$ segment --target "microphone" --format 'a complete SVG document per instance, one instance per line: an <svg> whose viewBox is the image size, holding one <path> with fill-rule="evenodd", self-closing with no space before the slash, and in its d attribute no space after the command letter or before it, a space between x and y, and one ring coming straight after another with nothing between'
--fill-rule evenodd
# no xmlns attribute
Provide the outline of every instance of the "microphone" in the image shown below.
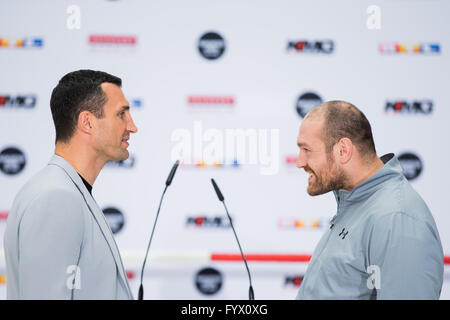
<svg viewBox="0 0 450 320"><path fill-rule="evenodd" d="M161 197L154 224L153 227L150 238L147 248L146 253L141 272L140 283L139 291L138 296L138 300L143 300L144 295L143 280L143 276L146 262L148 254L154 233L160 210L162 202L163 199L167 189L170 185L172 181L179 164L179 160L177 160L174 164L172 168L166 181L166 185Z"/></svg>
<svg viewBox="0 0 450 320"><path fill-rule="evenodd" d="M177 160L173 166L166 181L166 186L170 186L170 185L172 181L179 164L179 160Z"/></svg>
<svg viewBox="0 0 450 320"><path fill-rule="evenodd" d="M215 179L211 179L211 181L215 190L216 193L219 199L219 200L223 202L224 200L224 198L219 188L214 180Z"/></svg>
<svg viewBox="0 0 450 320"><path fill-rule="evenodd" d="M223 204L227 215L230 222L230 225L232 229L238 244L241 254L243 260L248 274L250 286L249 284L249 300L254 300L254 293L252 285L251 275L242 249L235 230L233 225L232 220L225 203L224 198L218 186L214 180L215 179L211 179L214 189L219 199Z"/></svg>

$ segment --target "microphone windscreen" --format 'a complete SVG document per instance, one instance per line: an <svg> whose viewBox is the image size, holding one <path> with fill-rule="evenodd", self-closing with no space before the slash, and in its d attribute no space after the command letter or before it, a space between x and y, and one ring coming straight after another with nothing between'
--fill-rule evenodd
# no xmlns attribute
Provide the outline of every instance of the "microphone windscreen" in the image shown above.
<svg viewBox="0 0 450 320"><path fill-rule="evenodd" d="M220 201L224 201L224 198L219 188L214 180L215 179L211 179L213 186L218 197Z"/></svg>
<svg viewBox="0 0 450 320"><path fill-rule="evenodd" d="M172 181L176 171L179 164L179 160L177 160L173 166L166 181L166 186L169 186L170 185Z"/></svg>

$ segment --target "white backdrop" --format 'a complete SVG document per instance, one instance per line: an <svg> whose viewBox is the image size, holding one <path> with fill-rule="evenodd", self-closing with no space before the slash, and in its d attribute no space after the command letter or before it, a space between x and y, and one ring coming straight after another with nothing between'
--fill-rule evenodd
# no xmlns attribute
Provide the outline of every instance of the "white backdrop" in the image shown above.
<svg viewBox="0 0 450 320"><path fill-rule="evenodd" d="M120 164L110 164L100 173L92 193L102 208L115 208L123 214L107 214L115 233L134 292L137 296L139 272L164 183L173 162L172 153L181 141L174 141L174 132L189 132L202 151L212 144L198 131L226 135L227 130L238 129L269 133L267 143L258 135L258 151L268 148L273 174L263 176L261 163L249 164L242 157L234 167L232 158L227 158L223 166L186 164L180 167L166 195L148 261L145 279L145 297L149 299L247 299L248 279L242 262L223 259L214 254L240 254L222 207L212 188L209 178L214 178L222 189L244 251L253 256L249 263L257 299L294 299L307 265L303 255L310 255L336 209L333 194L311 197L306 194L306 175L295 167L296 139L302 118L296 110L299 97L307 93L317 94L322 101L339 99L351 102L360 108L371 122L378 153L414 154L419 160L405 158L401 165L413 175L411 183L429 205L437 224L446 256L450 253L450 218L448 206L450 172L448 168L450 128L449 58L450 32L448 18L450 3L444 0L378 1L181 1L107 0L81 1L0 1L0 25L0 240L2 244L7 215L15 195L22 185L48 162L54 149L54 131L49 104L51 92L61 77L68 72L86 68L105 71L123 78L123 92L130 102L133 116L139 132L130 139L130 159ZM377 5L381 24L379 29L369 29L366 22L374 16L366 11L370 5ZM5 263L0 252L0 298L6 298ZM450 299L450 274L447 263L441 299ZM210 31L218 34L223 40L199 40ZM203 268L212 268L218 271L200 276L196 285L197 273ZM316 102L307 96L299 102L303 108ZM208 59L201 54L219 54L217 59ZM389 110L389 103L394 104L398 112ZM279 136L269 134L278 129Z"/></svg>

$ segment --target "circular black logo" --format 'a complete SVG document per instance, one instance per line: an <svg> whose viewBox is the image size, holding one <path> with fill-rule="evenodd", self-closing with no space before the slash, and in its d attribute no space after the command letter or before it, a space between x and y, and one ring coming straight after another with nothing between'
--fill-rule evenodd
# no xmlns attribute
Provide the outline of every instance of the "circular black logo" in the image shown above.
<svg viewBox="0 0 450 320"><path fill-rule="evenodd" d="M402 153L398 158L399 161L403 171L404 176L409 180L413 180L417 178L421 173L423 169L423 164L420 158L416 155L412 153Z"/></svg>
<svg viewBox="0 0 450 320"><path fill-rule="evenodd" d="M123 227L125 222L124 216L121 211L116 208L112 207L108 207L102 210L105 216L107 222L110 227L113 234L115 234L119 232Z"/></svg>
<svg viewBox="0 0 450 320"><path fill-rule="evenodd" d="M195 283L198 290L202 293L206 295L211 295L217 293L221 289L223 282L223 277L221 273L217 270L213 268L204 268L199 271L196 275L195 279Z"/></svg>
<svg viewBox="0 0 450 320"><path fill-rule="evenodd" d="M296 106L296 109L299 115L303 118L304 118L309 111L322 103L322 100L320 96L315 93L311 92L308 92L303 94L298 98Z"/></svg>
<svg viewBox="0 0 450 320"><path fill-rule="evenodd" d="M24 168L26 164L26 157L22 151L14 147L9 147L0 152L0 170L4 173L8 175L14 175L20 173Z"/></svg>
<svg viewBox="0 0 450 320"><path fill-rule="evenodd" d="M198 48L201 55L205 58L209 60L213 60L217 59L222 56L225 50L225 41L223 37L217 33L213 32L208 32L201 36L198 43Z"/></svg>

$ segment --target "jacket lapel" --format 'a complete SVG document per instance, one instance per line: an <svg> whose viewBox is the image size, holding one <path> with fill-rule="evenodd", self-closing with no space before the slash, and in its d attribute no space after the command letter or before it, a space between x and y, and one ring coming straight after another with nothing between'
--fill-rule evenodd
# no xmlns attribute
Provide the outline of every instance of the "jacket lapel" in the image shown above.
<svg viewBox="0 0 450 320"><path fill-rule="evenodd" d="M110 228L106 221L106 220L102 211L84 185L80 177L73 167L63 158L57 155L54 155L49 163L61 167L68 175L84 198L92 214L109 246L121 278L126 288L131 299L133 299L133 297L126 275L119 251Z"/></svg>

